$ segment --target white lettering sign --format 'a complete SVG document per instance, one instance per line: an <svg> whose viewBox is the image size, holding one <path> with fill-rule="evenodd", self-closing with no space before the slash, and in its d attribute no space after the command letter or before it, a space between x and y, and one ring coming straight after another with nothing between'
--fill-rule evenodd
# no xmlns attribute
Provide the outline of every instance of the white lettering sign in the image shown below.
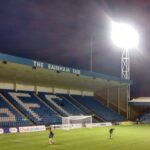
<svg viewBox="0 0 150 150"><path fill-rule="evenodd" d="M75 69L67 67L61 66L50 64L45 64L47 63L44 64L43 62L33 61L33 66L36 67L40 68L44 68L52 70L58 71L62 72L60 71L64 72L76 74L80 74L80 70L79 69Z"/></svg>
<svg viewBox="0 0 150 150"><path fill-rule="evenodd" d="M46 129L44 125L40 125L42 126L33 126L23 127L19 127L19 130L21 133L28 132L43 131L47 130Z"/></svg>
<svg viewBox="0 0 150 150"><path fill-rule="evenodd" d="M73 69L73 73L76 74L80 74L80 70L76 69Z"/></svg>
<svg viewBox="0 0 150 150"><path fill-rule="evenodd" d="M44 63L43 62L33 61L34 67L36 67L43 68L44 67Z"/></svg>
<svg viewBox="0 0 150 150"><path fill-rule="evenodd" d="M17 131L17 128L9 128L9 132L12 133L17 133L18 129Z"/></svg>

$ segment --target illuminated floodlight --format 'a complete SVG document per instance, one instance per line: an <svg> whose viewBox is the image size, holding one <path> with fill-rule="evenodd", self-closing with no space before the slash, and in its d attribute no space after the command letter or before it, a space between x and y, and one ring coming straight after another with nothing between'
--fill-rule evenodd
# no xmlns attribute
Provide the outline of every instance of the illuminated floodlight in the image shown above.
<svg viewBox="0 0 150 150"><path fill-rule="evenodd" d="M114 44L122 49L123 49L121 60L121 78L125 80L129 80L130 82L130 61L129 50L137 48L139 43L139 35L135 28L128 24L124 23L120 23L112 22L111 34L111 38ZM128 85L127 96L127 120L128 118L128 102L130 99L130 84Z"/></svg>
<svg viewBox="0 0 150 150"><path fill-rule="evenodd" d="M111 38L114 44L119 47L121 48L128 49L137 48L139 41L139 35L135 28L134 29L131 25L123 23L119 23L113 22L112 25L111 34Z"/></svg>
<svg viewBox="0 0 150 150"><path fill-rule="evenodd" d="M129 50L134 49L138 47L139 39L139 35L135 28L134 28L130 25L125 23L117 22L112 22L111 33L111 38L114 44L122 49L123 49L123 51L121 61L121 78L126 80L130 80L130 63Z"/></svg>

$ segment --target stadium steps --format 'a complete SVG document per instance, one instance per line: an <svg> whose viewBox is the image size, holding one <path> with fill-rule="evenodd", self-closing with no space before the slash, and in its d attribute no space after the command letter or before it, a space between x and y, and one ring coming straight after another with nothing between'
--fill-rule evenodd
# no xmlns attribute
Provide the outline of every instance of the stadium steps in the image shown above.
<svg viewBox="0 0 150 150"><path fill-rule="evenodd" d="M115 119L116 120L110 120L112 121L125 121L126 119L126 118L113 109L109 107L102 102L101 101L101 100L95 97L94 96L94 100L98 102L99 104L107 109L112 113L110 114L114 114L115 115L111 117L114 118L112 117L116 116ZM117 120L117 119L118 119L119 120Z"/></svg>
<svg viewBox="0 0 150 150"><path fill-rule="evenodd" d="M83 113L83 115L84 115L88 114L86 113L78 107L67 98L68 97L62 96L66 101L75 107L75 108Z"/></svg>
<svg viewBox="0 0 150 150"><path fill-rule="evenodd" d="M5 99L1 94L0 99L0 107L1 111L0 116L1 117L0 120L0 126L3 127L12 127L23 126L32 125L30 121L21 115L20 112L17 111L10 102L8 103L7 99ZM5 114L5 113L9 114L9 117L6 115ZM14 117L15 115L15 119Z"/></svg>
<svg viewBox="0 0 150 150"><path fill-rule="evenodd" d="M55 113L59 115L59 113L54 109L48 105L45 101L35 94L33 94L36 98L44 104L47 108L52 109ZM61 115L60 116L61 118Z"/></svg>
<svg viewBox="0 0 150 150"><path fill-rule="evenodd" d="M14 105L21 113L25 115L28 119L29 120L35 125L36 125L36 121L31 117L26 114L23 110L22 107L17 107L15 101L11 99L13 98L8 94L5 93L5 91L1 91L1 94L5 97L6 97L8 101ZM14 103L13 104L13 102L14 102Z"/></svg>
<svg viewBox="0 0 150 150"><path fill-rule="evenodd" d="M92 115L94 119L93 122L102 122L106 121L106 120L96 114L91 110L80 103L74 98L70 95L65 95L65 97L69 99L71 102L72 100L72 104L73 102L79 109L83 111L88 115Z"/></svg>
<svg viewBox="0 0 150 150"><path fill-rule="evenodd" d="M2 97L14 110L24 118L28 120L31 124L32 125L34 125L34 122L27 117L27 116L17 109L17 107L10 102L9 101L9 100L0 93L0 97Z"/></svg>
<svg viewBox="0 0 150 150"><path fill-rule="evenodd" d="M36 112L40 117L41 118L43 119L40 121L40 124L44 124L47 125L52 124L56 124L61 123L61 116L53 109L47 104L46 106L46 104L41 98L40 100L40 96L39 98L33 91L31 94L31 96L35 101L36 99L35 103L39 104L41 109L41 111L38 111ZM39 122L38 123L39 125Z"/></svg>
<svg viewBox="0 0 150 150"><path fill-rule="evenodd" d="M15 105L18 109L19 110L27 116L37 125L41 125L45 124L46 125L53 124L57 124L61 123L61 117L49 107L49 108L45 106L45 104L38 99L33 95L33 92L29 91L20 91L16 92L11 90L4 90L6 91L1 91L1 92L9 101ZM33 107L31 110L29 107L29 106Z"/></svg>
<svg viewBox="0 0 150 150"><path fill-rule="evenodd" d="M67 94L61 94L63 93L59 94L57 92L56 96L60 98L59 102L57 98L55 101L56 103L62 107L64 108L62 109L64 109L72 115L70 116L78 116L82 115L82 116L86 114L76 106L73 104L72 104L70 100L69 100L65 97L63 96Z"/></svg>
<svg viewBox="0 0 150 150"><path fill-rule="evenodd" d="M70 114L58 105L53 101L50 99L48 99L44 97L42 96L44 95L38 94L38 98L40 99L51 108L54 110L56 111L54 112L56 112L61 116L65 117L70 116Z"/></svg>
<svg viewBox="0 0 150 150"><path fill-rule="evenodd" d="M119 109L117 105L112 103L113 102L109 102L109 105L113 106L111 107L107 106L106 103L103 102L107 100L105 99L99 95L96 94L95 96L96 100L103 104L104 105L108 108L115 112L117 112L118 108L122 116L126 117L126 110L120 107L119 106Z"/></svg>
<svg viewBox="0 0 150 150"><path fill-rule="evenodd" d="M96 114L101 117L104 118L105 121L121 121L125 120L125 118L117 113L113 111L107 107L102 103L101 102L96 100L95 97L91 96L84 96L76 95L72 95L73 97L74 98L80 103L88 108Z"/></svg>

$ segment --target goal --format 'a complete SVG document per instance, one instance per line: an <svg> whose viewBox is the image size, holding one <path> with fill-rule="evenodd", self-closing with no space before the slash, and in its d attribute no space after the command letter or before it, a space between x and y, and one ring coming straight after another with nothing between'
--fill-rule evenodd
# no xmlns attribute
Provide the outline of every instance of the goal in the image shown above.
<svg viewBox="0 0 150 150"><path fill-rule="evenodd" d="M69 129L76 128L87 127L92 128L92 116L69 116L67 117L62 117L62 125L63 129Z"/></svg>

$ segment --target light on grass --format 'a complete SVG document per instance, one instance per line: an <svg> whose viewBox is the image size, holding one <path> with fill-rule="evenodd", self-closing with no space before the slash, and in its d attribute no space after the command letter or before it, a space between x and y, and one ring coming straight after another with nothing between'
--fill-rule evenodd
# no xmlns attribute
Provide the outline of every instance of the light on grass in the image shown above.
<svg viewBox="0 0 150 150"><path fill-rule="evenodd" d="M112 24L111 37L112 40L115 45L121 48L128 49L137 48L139 41L139 35L138 33L131 25L123 23L117 23L113 22Z"/></svg>

